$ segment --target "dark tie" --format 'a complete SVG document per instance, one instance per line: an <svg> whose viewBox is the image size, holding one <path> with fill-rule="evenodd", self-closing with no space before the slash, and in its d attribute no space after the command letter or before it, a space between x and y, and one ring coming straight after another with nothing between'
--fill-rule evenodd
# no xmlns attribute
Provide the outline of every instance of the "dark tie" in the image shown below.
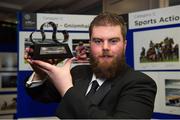
<svg viewBox="0 0 180 120"><path fill-rule="evenodd" d="M86 97L89 98L93 96L96 91L96 90L99 86L98 82L96 80L92 82L92 85L90 90L87 94Z"/></svg>

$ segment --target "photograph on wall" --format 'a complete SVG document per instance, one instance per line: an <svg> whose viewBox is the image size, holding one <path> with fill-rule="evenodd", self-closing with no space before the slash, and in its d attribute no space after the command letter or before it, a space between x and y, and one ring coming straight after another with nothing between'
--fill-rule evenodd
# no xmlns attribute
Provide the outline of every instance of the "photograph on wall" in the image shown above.
<svg viewBox="0 0 180 120"><path fill-rule="evenodd" d="M88 39L73 39L72 42L72 47L73 55L76 59L72 62L77 63L89 63L90 46L89 41Z"/></svg>
<svg viewBox="0 0 180 120"><path fill-rule="evenodd" d="M180 72L166 71L167 72L160 71L162 72L143 72L155 80L157 87L157 92L155 100L155 103L154 112L165 113L169 114L180 115Z"/></svg>
<svg viewBox="0 0 180 120"><path fill-rule="evenodd" d="M165 87L166 101L166 105L169 106L176 107L180 107L180 78L176 80L170 79L165 79Z"/></svg>
<svg viewBox="0 0 180 120"><path fill-rule="evenodd" d="M134 40L133 38L134 46L134 65L136 70L164 70L168 69L169 70L176 69L180 69L180 61L179 57L180 55L179 48L180 42L179 37L180 39L180 33L179 35L180 28L178 27L176 28L170 28L153 30L134 32L133 34Z"/></svg>
<svg viewBox="0 0 180 120"><path fill-rule="evenodd" d="M40 33L41 32L34 32L32 37L33 41L30 40L30 36L32 32L19 32L19 70L32 70L31 66L29 64L24 57L27 56L26 48L27 49L31 48L29 47L35 44L47 42L50 44L53 42L54 42L51 37L52 37L52 33L50 32L45 33L46 37L46 40L44 41L43 42L42 37ZM36 53L34 54L38 54L40 55L43 53L39 53L42 51L35 51ZM36 43L33 43L34 42Z"/></svg>
<svg viewBox="0 0 180 120"><path fill-rule="evenodd" d="M3 114L16 113L17 99L17 95L15 94L7 94L5 95L0 95L0 99L1 97L0 102L0 114Z"/></svg>
<svg viewBox="0 0 180 120"><path fill-rule="evenodd" d="M16 91L17 89L17 73L15 72L0 72L0 91Z"/></svg>
<svg viewBox="0 0 180 120"><path fill-rule="evenodd" d="M19 70L32 70L31 66L28 63L24 58L25 54L26 56L26 51L24 51L28 48L33 44L30 40L29 37L31 33L32 32L19 32ZM81 41L83 43L84 43L86 50L86 54L88 55L89 53L88 49L89 49L88 33L69 33L69 39L64 43L67 44L69 48L71 53L74 55L76 55L75 48L79 43L77 43ZM87 58L83 60L85 61L77 61L73 62L74 65L71 66L75 66L75 64L79 64L79 63L84 64L88 63L88 61L89 57L87 56L88 57ZM51 40L52 34L51 32L47 32L46 35L46 37L50 44L52 42ZM39 39L40 42L41 36L38 32L33 34L33 39ZM63 61L59 61L60 64L63 64ZM60 38L59 34L58 36L57 34L57 38ZM53 52L57 52L55 51L57 50L53 51Z"/></svg>
<svg viewBox="0 0 180 120"><path fill-rule="evenodd" d="M9 52L0 52L0 71L17 71L17 53Z"/></svg>
<svg viewBox="0 0 180 120"><path fill-rule="evenodd" d="M12 113L8 114L0 114L0 119L7 120L8 119L9 120L13 120L14 118L14 114Z"/></svg>

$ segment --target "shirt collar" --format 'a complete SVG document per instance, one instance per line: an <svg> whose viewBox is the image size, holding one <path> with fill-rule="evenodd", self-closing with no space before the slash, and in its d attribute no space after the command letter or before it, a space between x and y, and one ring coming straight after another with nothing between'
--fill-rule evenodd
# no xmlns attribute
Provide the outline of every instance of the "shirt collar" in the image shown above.
<svg viewBox="0 0 180 120"><path fill-rule="evenodd" d="M103 83L104 83L105 79L101 79L97 78L95 74L93 74L92 79L90 83L90 84L94 81L96 80L98 83L100 87Z"/></svg>

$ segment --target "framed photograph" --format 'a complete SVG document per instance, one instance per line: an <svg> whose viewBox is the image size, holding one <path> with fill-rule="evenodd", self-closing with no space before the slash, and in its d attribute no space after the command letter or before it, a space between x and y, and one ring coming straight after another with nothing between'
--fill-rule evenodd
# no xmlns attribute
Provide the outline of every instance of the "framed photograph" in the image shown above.
<svg viewBox="0 0 180 120"><path fill-rule="evenodd" d="M72 62L77 63L89 63L89 59L90 49L89 39L73 39L72 42L72 48L73 54L76 58L76 60Z"/></svg>
<svg viewBox="0 0 180 120"><path fill-rule="evenodd" d="M165 92L166 98L165 96L166 100L166 106L179 107L180 107L180 78L178 79L165 79Z"/></svg>
<svg viewBox="0 0 180 120"><path fill-rule="evenodd" d="M0 71L17 71L17 53L9 52L0 52Z"/></svg>
<svg viewBox="0 0 180 120"><path fill-rule="evenodd" d="M16 91L17 89L17 73L15 72L0 72L0 91Z"/></svg>
<svg viewBox="0 0 180 120"><path fill-rule="evenodd" d="M146 74L155 80L155 81L157 85L157 93L155 101L155 106L154 111L157 112L171 114L180 115L180 72L143 72Z"/></svg>
<svg viewBox="0 0 180 120"><path fill-rule="evenodd" d="M8 94L6 95L0 95L0 99L1 97L0 102L0 114L3 114L16 113L17 99L17 95L15 94Z"/></svg>
<svg viewBox="0 0 180 120"><path fill-rule="evenodd" d="M12 114L4 114L6 115L0 114L0 119L8 120L6 119L13 120L14 119L14 115Z"/></svg>
<svg viewBox="0 0 180 120"><path fill-rule="evenodd" d="M180 54L179 50L180 40L179 41L180 36L179 31L180 31L180 27L178 27L174 28L161 29L142 31L134 32L133 34L134 40L133 38L134 52L134 66L136 70L169 70L180 69L180 57L179 59Z"/></svg>

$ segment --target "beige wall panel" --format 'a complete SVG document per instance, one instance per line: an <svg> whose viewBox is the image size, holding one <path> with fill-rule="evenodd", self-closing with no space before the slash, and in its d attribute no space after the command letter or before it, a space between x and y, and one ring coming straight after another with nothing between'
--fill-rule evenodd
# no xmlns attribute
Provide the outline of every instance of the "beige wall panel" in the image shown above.
<svg viewBox="0 0 180 120"><path fill-rule="evenodd" d="M160 7L159 6L159 0L103 0L103 11L113 12L114 13L121 14L125 14L131 12L146 10L156 8Z"/></svg>

